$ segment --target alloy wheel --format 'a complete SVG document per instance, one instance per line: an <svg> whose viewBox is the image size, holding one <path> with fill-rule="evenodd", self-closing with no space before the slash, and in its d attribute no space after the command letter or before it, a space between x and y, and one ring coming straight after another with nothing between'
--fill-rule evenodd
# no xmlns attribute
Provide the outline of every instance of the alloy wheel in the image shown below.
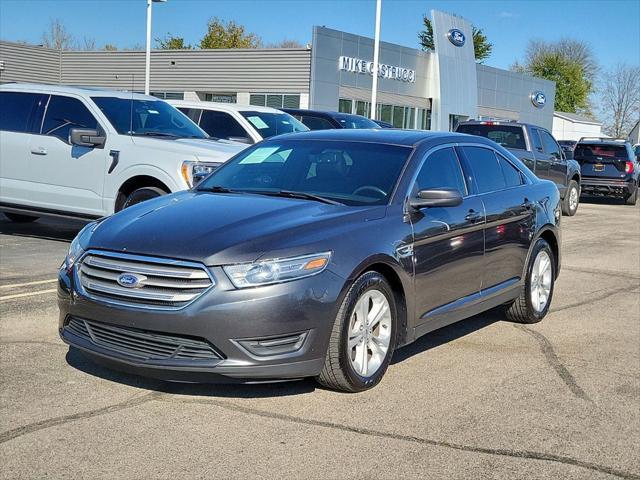
<svg viewBox="0 0 640 480"><path fill-rule="evenodd" d="M530 290L529 294L532 306L535 311L539 313L543 311L548 303L551 290L553 273L551 259L549 255L545 250L541 250L536 257L531 271Z"/></svg>
<svg viewBox="0 0 640 480"><path fill-rule="evenodd" d="M348 341L348 353L351 364L356 373L363 377L369 377L375 374L385 360L390 344L392 323L391 310L388 299L381 291L373 289L365 292L358 300L350 317Z"/></svg>
<svg viewBox="0 0 640 480"><path fill-rule="evenodd" d="M569 207L571 211L572 212L576 210L578 206L579 198L578 189L576 188L572 188L569 193Z"/></svg>

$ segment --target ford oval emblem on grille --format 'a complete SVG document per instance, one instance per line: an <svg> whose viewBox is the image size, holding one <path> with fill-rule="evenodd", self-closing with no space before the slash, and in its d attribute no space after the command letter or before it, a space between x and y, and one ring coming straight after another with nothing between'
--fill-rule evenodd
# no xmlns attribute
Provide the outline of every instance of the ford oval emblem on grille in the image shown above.
<svg viewBox="0 0 640 480"><path fill-rule="evenodd" d="M123 273L117 278L117 282L120 286L128 288L138 288L142 286L142 284L147 277L143 275L141 275L130 273Z"/></svg>

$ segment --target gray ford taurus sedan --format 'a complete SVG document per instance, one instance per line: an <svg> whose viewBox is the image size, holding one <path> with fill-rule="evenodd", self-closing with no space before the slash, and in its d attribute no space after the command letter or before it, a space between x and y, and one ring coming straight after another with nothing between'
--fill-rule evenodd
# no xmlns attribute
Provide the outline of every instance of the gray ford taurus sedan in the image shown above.
<svg viewBox="0 0 640 480"><path fill-rule="evenodd" d="M560 265L560 197L555 184L539 179L508 151L487 139L460 134L393 130L330 130L278 136L241 152L191 190L144 202L110 217L89 224L77 235L59 272L60 334L63 340L99 362L121 370L169 380L193 382L222 381L255 382L314 377L325 386L346 391L361 391L376 385L384 375L394 350L429 332L494 307L504 306L508 319L529 323L540 321L548 311Z"/></svg>

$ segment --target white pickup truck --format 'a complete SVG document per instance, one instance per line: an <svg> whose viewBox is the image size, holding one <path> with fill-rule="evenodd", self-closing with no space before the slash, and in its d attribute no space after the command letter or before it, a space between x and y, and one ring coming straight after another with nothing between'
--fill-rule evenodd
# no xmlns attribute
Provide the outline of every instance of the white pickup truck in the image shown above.
<svg viewBox="0 0 640 480"><path fill-rule="evenodd" d="M111 214L133 204L164 194L188 188L248 145L213 140L186 116L167 103L154 97L126 92L35 84L5 84L0 86L0 209L13 221L26 222L48 215L94 218Z"/></svg>

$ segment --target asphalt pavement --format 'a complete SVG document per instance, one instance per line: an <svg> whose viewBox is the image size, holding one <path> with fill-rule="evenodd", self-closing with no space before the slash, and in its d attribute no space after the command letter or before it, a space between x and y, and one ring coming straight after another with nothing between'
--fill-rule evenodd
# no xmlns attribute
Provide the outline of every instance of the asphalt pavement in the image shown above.
<svg viewBox="0 0 640 480"><path fill-rule="evenodd" d="M311 380L265 385L204 385L170 384L114 372L92 363L58 339L55 275L71 240L84 224L67 220L41 220L33 224L14 224L0 216L0 478L174 479L179 478L433 479L640 478L640 208L609 201L582 203L575 218L563 218L563 265L550 313L541 324L523 326L507 321L498 309L432 333L397 352L384 379L374 390L358 394L345 394L322 389Z"/></svg>

